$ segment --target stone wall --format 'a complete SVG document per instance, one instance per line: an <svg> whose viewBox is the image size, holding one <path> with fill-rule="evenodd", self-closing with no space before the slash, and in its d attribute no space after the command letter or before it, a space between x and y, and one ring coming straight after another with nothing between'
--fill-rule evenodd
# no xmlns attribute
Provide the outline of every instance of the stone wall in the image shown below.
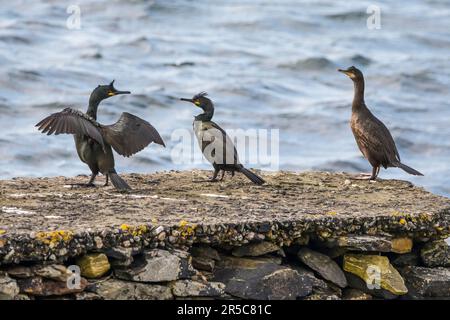
<svg viewBox="0 0 450 320"><path fill-rule="evenodd" d="M341 299L357 300L378 299L425 299L450 297L450 250L444 239L423 243L414 243L408 238L381 238L365 236L348 236L339 238L332 242L315 239L300 239L290 246L281 247L269 241L255 241L239 247L196 244L187 251L176 249L142 249L120 247L88 253L64 262L39 262L2 265L0 272L0 299L190 299L303 299L307 300L328 299L336 300ZM79 267L81 278L73 273L74 265Z"/></svg>
<svg viewBox="0 0 450 320"><path fill-rule="evenodd" d="M0 299L306 299L433 299L450 297L450 250L444 239L450 235L450 200L432 194L403 181L352 181L346 174L314 173L288 173L264 174L268 186L256 187L237 177L218 184L195 183L191 182L206 173L199 171L126 176L134 188L132 193L118 193L111 188L81 189L66 187L68 178L0 180ZM70 178L78 183L86 177Z"/></svg>

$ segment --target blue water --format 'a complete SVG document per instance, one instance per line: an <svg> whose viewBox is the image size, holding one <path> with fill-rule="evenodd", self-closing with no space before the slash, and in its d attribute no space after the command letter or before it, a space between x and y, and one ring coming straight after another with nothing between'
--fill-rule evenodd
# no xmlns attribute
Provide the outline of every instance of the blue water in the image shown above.
<svg viewBox="0 0 450 320"><path fill-rule="evenodd" d="M170 155L175 142L170 139L174 129L190 129L197 109L176 99L206 90L216 104L215 121L225 128L264 128L280 130L280 169L367 172L371 169L358 150L349 127L350 109L353 87L350 80L335 70L339 67L358 66L366 74L366 104L390 128L404 162L424 173L425 177L412 177L398 169L382 170L380 177L407 179L436 193L450 196L450 92L450 2L446 1L289 1L106 1L78 1L81 11L81 29L66 28L67 8L73 1L1 1L0 10L0 178L87 174L89 169L78 160L71 136L48 137L37 132L33 125L45 116L68 106L85 110L89 94L94 87L116 79L116 88L132 91L133 95L108 99L99 109L99 121L106 124L115 122L124 110L147 119L161 132L167 144L167 150L153 145L130 159L116 156L118 172L149 172L166 169L190 169L193 164L173 164ZM368 6L374 4L381 8L381 30L368 30L366 23ZM208 168L206 163L195 167Z"/></svg>

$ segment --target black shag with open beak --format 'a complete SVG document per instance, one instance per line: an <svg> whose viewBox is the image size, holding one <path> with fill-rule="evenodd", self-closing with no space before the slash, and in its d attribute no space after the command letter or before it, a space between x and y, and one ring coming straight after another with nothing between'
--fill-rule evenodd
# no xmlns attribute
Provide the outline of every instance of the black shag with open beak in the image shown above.
<svg viewBox="0 0 450 320"><path fill-rule="evenodd" d="M265 183L263 179L251 171L245 168L239 161L238 154L233 142L222 128L212 120L214 113L214 104L207 96L207 92L201 92L190 98L181 98L180 100L192 103L204 111L195 117L193 128L200 148L204 156L212 165L214 169L213 176L210 181L217 181L217 177L220 171L222 171L221 181L226 171L231 172L233 177L235 172L243 173L247 178L257 185L261 185Z"/></svg>
<svg viewBox="0 0 450 320"><path fill-rule="evenodd" d="M111 125L103 125L97 122L97 109L102 100L121 94L130 94L130 91L121 91L114 88L114 79L110 84L97 86L92 92L90 96L88 109L86 113L71 108L67 108L60 112L52 114L41 121L36 125L42 133L53 134L73 134L77 151L81 161L88 165L92 173L89 182L83 186L94 186L94 181L97 175L101 173L106 176L106 186L109 178L116 189L123 190L131 189L129 185L117 174L112 149L121 155L128 157L140 151L152 142L165 146L164 142L155 128L148 122L130 113L124 112L116 123Z"/></svg>

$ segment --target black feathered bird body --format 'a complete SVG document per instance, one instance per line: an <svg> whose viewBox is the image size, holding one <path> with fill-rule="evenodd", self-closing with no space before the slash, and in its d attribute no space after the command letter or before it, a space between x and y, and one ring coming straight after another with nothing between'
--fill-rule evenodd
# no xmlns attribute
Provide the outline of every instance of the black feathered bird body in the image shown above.
<svg viewBox="0 0 450 320"><path fill-rule="evenodd" d="M92 172L93 173L97 173L99 172L105 175L109 172L115 168L114 154L113 156L111 145L106 143L103 147L97 142L93 139L88 136L78 134L74 136L77 153L81 161L87 164Z"/></svg>
<svg viewBox="0 0 450 320"><path fill-rule="evenodd" d="M69 108L67 108L60 112L52 114L41 121L36 125L42 133L53 134L73 134L78 155L81 161L87 164L92 172L90 184L99 172L111 178L112 182L117 189L128 189L130 188L126 182L118 176L115 170L115 164L112 149L121 155L128 157L140 151L152 142L165 146L163 141L157 130L148 122L134 115L124 112L116 123L111 125L102 125L96 121L96 108L93 114L91 106L87 113Z"/></svg>
<svg viewBox="0 0 450 320"><path fill-rule="evenodd" d="M212 164L215 169L234 172L235 171L239 171L242 166L239 161L237 151L231 139L219 125L212 121L195 120L193 124L193 129L202 152L206 159Z"/></svg>
<svg viewBox="0 0 450 320"><path fill-rule="evenodd" d="M240 163L237 151L233 142L224 129L211 120L214 113L214 107L212 101L205 97L207 93L200 93L188 101L194 101L201 100L199 107L203 109L203 113L196 116L193 125L193 129L200 148L206 159L211 163L214 168L214 172L212 180L216 180L219 171L225 172L226 171L231 172L233 176L235 172L241 172L250 180L254 183L260 185L266 183L263 179L254 173L247 169Z"/></svg>
<svg viewBox="0 0 450 320"><path fill-rule="evenodd" d="M357 145L364 156L373 167L383 166L385 168L393 166L399 162L400 162L400 157L393 138L386 126L377 118L370 111L365 105L361 105L358 109L353 111L350 122L352 131L354 135Z"/></svg>

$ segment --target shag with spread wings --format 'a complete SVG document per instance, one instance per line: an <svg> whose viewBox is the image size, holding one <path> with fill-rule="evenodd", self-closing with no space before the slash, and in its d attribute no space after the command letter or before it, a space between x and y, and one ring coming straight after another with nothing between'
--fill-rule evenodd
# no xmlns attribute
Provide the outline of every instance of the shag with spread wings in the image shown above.
<svg viewBox="0 0 450 320"><path fill-rule="evenodd" d="M163 146L165 145L157 130L148 122L138 117L126 112L122 113L120 119L115 123L111 125L101 125L91 117L78 110L67 108L62 111L51 115L42 120L36 125L41 132L48 135L69 134L83 135L92 139L98 143L104 148L105 143L110 144L117 153L123 156L128 157L140 151L153 142Z"/></svg>
<svg viewBox="0 0 450 320"><path fill-rule="evenodd" d="M120 91L115 88L114 81L107 85L100 85L94 89L90 96L88 109L86 113L70 108L66 108L60 112L54 113L45 118L36 125L41 132L49 135L70 134L74 135L77 152L81 160L88 165L92 173L91 178L85 186L94 186L93 182L99 172L106 176L106 186L108 182L109 177L114 185L118 190L130 189L129 185L115 172L114 163L113 149L122 156L128 157L140 151L153 142L165 146L160 134L150 123L130 113L124 112L116 123L109 125L103 125L97 122L97 110L101 101L110 97L121 94L129 94L129 91Z"/></svg>

